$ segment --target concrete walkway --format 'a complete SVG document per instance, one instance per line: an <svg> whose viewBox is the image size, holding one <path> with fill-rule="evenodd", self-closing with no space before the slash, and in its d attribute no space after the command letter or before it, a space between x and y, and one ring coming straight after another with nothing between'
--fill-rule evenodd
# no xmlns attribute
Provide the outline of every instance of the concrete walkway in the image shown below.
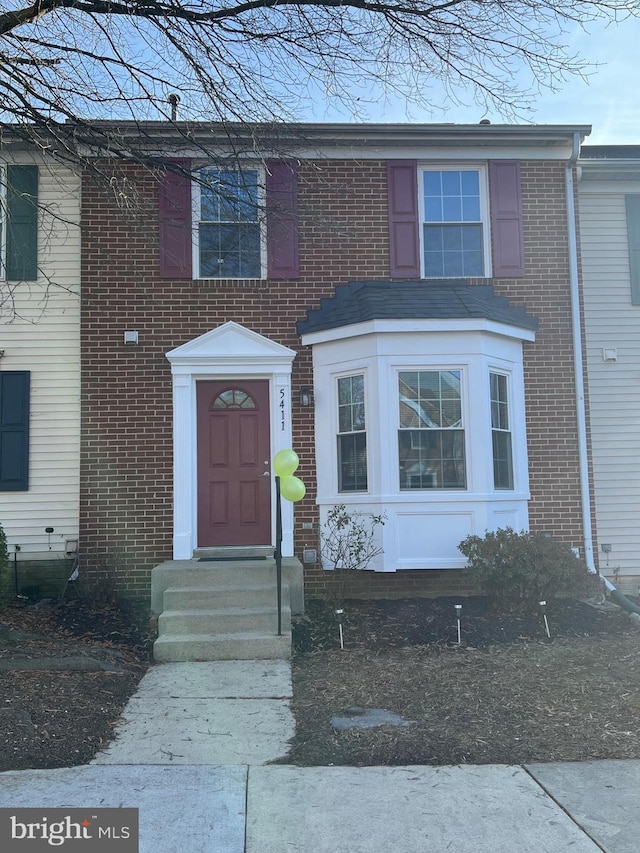
<svg viewBox="0 0 640 853"><path fill-rule="evenodd" d="M290 663L282 660L261 661L229 661L194 663L168 663L152 667L143 678L136 693L125 708L115 739L107 750L97 755L94 763L113 764L261 765L285 755L296 724L290 709L292 692Z"/></svg>
<svg viewBox="0 0 640 853"><path fill-rule="evenodd" d="M282 661L165 664L151 668L125 710L115 741L91 765L60 770L7 772L0 775L0 807L137 807L140 819L140 853L432 853L637 853L640 846L640 761L610 761L519 766L400 767L381 768L320 767L302 768L266 763L284 755L295 726L289 707L291 684L289 664Z"/></svg>

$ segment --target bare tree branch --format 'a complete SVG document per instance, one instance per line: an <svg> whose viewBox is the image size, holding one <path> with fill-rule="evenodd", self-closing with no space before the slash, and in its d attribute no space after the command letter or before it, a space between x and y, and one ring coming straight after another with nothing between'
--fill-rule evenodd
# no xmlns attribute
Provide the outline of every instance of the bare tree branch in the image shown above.
<svg viewBox="0 0 640 853"><path fill-rule="evenodd" d="M292 121L321 88L357 111L360 92L372 82L402 94L423 106L430 106L430 86L437 80L454 101L463 87L473 86L478 104L495 106L508 118L524 113L540 86L557 87L569 74L586 74L587 64L562 45L567 30L597 20L617 21L638 14L640 4L635 0L442 0L243 0L40 0L32 4L10 0L0 18L0 93L6 90L0 120L28 122L40 129L52 123L87 118L171 118L166 96L173 91L181 93L181 109L190 120ZM529 72L523 89L515 82L518 69ZM27 101L15 93L25 91Z"/></svg>
<svg viewBox="0 0 640 853"><path fill-rule="evenodd" d="M117 171L117 161L132 159L153 170L160 166L160 154L149 122L163 121L171 133L176 152L187 143L191 152L204 145L193 126L215 123L233 156L248 152L263 157L254 127L269 128L271 149L285 123L296 122L320 96L339 102L352 117L365 117L369 102L379 112L379 90L400 95L421 108L441 108L442 87L449 103L460 103L470 89L480 109L496 108L507 119L526 117L541 87L558 88L569 75L587 75L589 64L566 45L575 29L595 21L618 22L640 15L640 0L34 0L3 0L0 17L0 144L21 140L56 162L89 170L126 206L135 195ZM118 129L115 119L134 123L135 134ZM104 153L112 162L108 169L101 159L87 156L87 151ZM172 114L172 93L180 95L179 115Z"/></svg>

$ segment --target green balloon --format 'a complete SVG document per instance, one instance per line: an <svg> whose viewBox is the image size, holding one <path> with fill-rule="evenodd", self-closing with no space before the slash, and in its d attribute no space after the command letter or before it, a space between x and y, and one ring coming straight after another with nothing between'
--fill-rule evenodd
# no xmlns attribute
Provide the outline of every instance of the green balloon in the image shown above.
<svg viewBox="0 0 640 853"><path fill-rule="evenodd" d="M273 463L273 468L275 475L282 477L286 477L293 474L297 469L299 465L299 459L296 453L291 449L283 449L275 455Z"/></svg>
<svg viewBox="0 0 640 853"><path fill-rule="evenodd" d="M281 496L292 502L300 501L305 496L306 488L303 482L297 477L289 475L281 478L280 483Z"/></svg>

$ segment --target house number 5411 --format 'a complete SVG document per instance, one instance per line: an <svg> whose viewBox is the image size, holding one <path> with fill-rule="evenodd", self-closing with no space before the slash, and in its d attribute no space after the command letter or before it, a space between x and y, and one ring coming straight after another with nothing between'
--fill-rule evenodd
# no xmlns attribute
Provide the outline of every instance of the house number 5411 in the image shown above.
<svg viewBox="0 0 640 853"><path fill-rule="evenodd" d="M283 387L280 391L280 400L279 405L281 412L281 431L285 431L285 390Z"/></svg>

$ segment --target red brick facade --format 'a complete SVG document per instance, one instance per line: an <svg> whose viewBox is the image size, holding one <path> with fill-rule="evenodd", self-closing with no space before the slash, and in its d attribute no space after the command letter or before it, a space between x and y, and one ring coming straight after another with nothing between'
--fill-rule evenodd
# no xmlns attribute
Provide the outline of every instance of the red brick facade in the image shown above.
<svg viewBox="0 0 640 853"><path fill-rule="evenodd" d="M172 390L168 351L230 320L299 352L293 364L292 403L294 446L301 459L299 474L307 485L307 496L296 508L295 551L317 546L314 469L313 409L298 406L299 387L313 384L310 347L302 348L294 325L337 286L351 280L388 278L389 251L385 160L324 160L299 165L300 275L296 281L173 281L160 279L158 258L157 183L150 173L133 165L125 168L136 193L133 214L118 206L114 197L88 177L83 190L82 321L82 408L81 540L86 564L112 569L131 595L148 595L151 567L172 557ZM532 529L549 531L578 546L583 542L576 424L564 161L522 161L521 168L527 274L523 279L492 281L497 292L539 319L536 343L524 344L531 493L530 520ZM403 572L378 575L365 573L358 580L376 595L454 590L461 584L460 572ZM307 566L305 583L308 592L319 590L323 580L318 569ZM123 344L124 330L138 330L138 346ZM314 523L313 531L302 528L305 521Z"/></svg>

